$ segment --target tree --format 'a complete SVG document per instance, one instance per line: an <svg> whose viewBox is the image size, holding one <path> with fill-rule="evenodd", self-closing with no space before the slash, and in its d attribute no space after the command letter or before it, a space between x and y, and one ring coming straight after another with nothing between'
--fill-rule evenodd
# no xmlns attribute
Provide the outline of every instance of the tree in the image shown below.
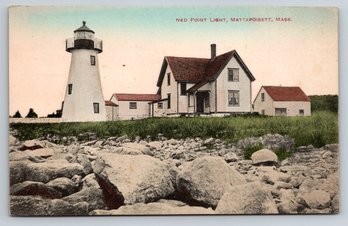
<svg viewBox="0 0 348 226"><path fill-rule="evenodd" d="M21 114L20 113L18 109L15 114L14 113L13 118L22 118Z"/></svg>
<svg viewBox="0 0 348 226"><path fill-rule="evenodd" d="M39 116L34 112L33 108L30 108L28 113L26 117L27 118L36 118Z"/></svg>

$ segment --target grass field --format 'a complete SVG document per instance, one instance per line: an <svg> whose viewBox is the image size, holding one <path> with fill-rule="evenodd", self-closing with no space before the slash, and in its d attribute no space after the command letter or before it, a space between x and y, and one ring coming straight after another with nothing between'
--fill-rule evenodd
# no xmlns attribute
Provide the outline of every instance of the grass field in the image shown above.
<svg viewBox="0 0 348 226"><path fill-rule="evenodd" d="M326 144L333 143L338 143L338 116L336 113L324 112L315 112L311 117L276 117L254 116L240 116L220 118L214 117L170 118L152 118L140 120L128 121L99 122L42 124L11 124L10 127L17 130L19 139L32 139L46 136L48 134L52 134L60 136L76 136L81 133L90 132L96 133L99 138L103 138L111 136L116 136L127 135L131 138L138 136L143 138L149 135L154 139L160 133L169 138L176 138L197 137L206 138L211 137L218 138L230 142L234 142L247 137L258 137L270 133L275 134L288 135L295 140L295 147L299 146L312 144L316 147L320 147Z"/></svg>

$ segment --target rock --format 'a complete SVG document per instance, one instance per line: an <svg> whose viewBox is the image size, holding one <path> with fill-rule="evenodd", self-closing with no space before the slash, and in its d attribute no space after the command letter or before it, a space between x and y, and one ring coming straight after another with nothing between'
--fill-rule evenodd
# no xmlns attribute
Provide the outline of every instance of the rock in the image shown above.
<svg viewBox="0 0 348 226"><path fill-rule="evenodd" d="M211 208L207 208L195 206L189 206L182 202L174 200L159 200L158 202L150 203L144 204L146 203L137 203L137 204L121 206L118 210L96 210L91 212L90 215L174 215L181 214L179 215L195 214L193 215L202 214L214 214L214 212Z"/></svg>
<svg viewBox="0 0 348 226"><path fill-rule="evenodd" d="M82 154L77 154L76 160L82 167L83 165L83 171L85 175L87 175L93 172L92 166L87 156L88 155Z"/></svg>
<svg viewBox="0 0 348 226"><path fill-rule="evenodd" d="M249 183L230 187L224 194L218 204L215 212L219 214L277 214L278 212L277 207L274 201L273 201L271 193L264 188L259 182Z"/></svg>
<svg viewBox="0 0 348 226"><path fill-rule="evenodd" d="M149 143L150 148L159 151L157 150L161 150L161 148L163 145L163 143L158 141L154 141Z"/></svg>
<svg viewBox="0 0 348 226"><path fill-rule="evenodd" d="M13 216L66 216L77 215L79 216L84 215L88 215L87 204L83 203L79 203L72 205L62 200L56 199L50 200L52 199L43 199L38 196L10 196L10 214Z"/></svg>
<svg viewBox="0 0 348 226"><path fill-rule="evenodd" d="M51 160L41 163L35 163L27 161L22 161L10 162L10 185L17 183L25 181L36 181L46 183L56 178L61 177L66 177L71 178L74 174L80 175L84 175L83 168L82 166L76 163L70 163L65 160Z"/></svg>
<svg viewBox="0 0 348 226"><path fill-rule="evenodd" d="M10 134L9 137L9 142L8 140L9 144L10 147L15 145L19 142L18 141L14 136Z"/></svg>
<svg viewBox="0 0 348 226"><path fill-rule="evenodd" d="M96 209L106 209L106 204L103 192L101 189L94 187L88 187L90 188L85 188L80 191L63 198L61 199L71 204L76 204L80 202L87 202L88 204L88 212L89 212Z"/></svg>
<svg viewBox="0 0 348 226"><path fill-rule="evenodd" d="M45 184L48 186L53 188L58 191L63 195L61 196L67 196L73 193L78 191L78 188L74 182L68 178L64 177L59 177L61 178L57 178Z"/></svg>
<svg viewBox="0 0 348 226"><path fill-rule="evenodd" d="M332 210L333 213L339 213L339 205L340 207L339 202L340 202L339 200L339 196L338 194L334 196L331 202Z"/></svg>
<svg viewBox="0 0 348 226"><path fill-rule="evenodd" d="M329 207L330 203L331 200L330 195L328 192L321 190L315 190L303 195L303 197L306 202L310 208L315 209L324 209L328 207Z"/></svg>
<svg viewBox="0 0 348 226"><path fill-rule="evenodd" d="M110 208L117 208L125 203L126 204L132 204L140 202L150 202L155 201L173 194L174 190L174 186L172 182L170 171L171 166L155 158L145 155L123 155L108 153L99 153L97 158L94 163L93 167L98 183L103 190L107 201L107 206Z"/></svg>
<svg viewBox="0 0 348 226"><path fill-rule="evenodd" d="M79 186L81 182L82 178L80 175L75 175L70 179L78 186Z"/></svg>
<svg viewBox="0 0 348 226"><path fill-rule="evenodd" d="M288 183L291 179L291 177L287 174L280 172L276 171L274 167L266 166L261 166L257 168L257 172L262 181L266 182L265 183L273 185L274 184L278 181L284 182Z"/></svg>
<svg viewBox="0 0 348 226"><path fill-rule="evenodd" d="M49 148L40 148L38 149L32 150L18 151L9 153L9 160L12 161L19 161L32 158L39 158L37 157L43 158L47 158L53 156L55 152L54 151L53 149Z"/></svg>
<svg viewBox="0 0 348 226"><path fill-rule="evenodd" d="M278 158L276 154L272 151L267 149L261 149L261 150L254 152L251 156L252 164L254 165L258 165L267 164L265 165L271 164L273 165L278 163Z"/></svg>
<svg viewBox="0 0 348 226"><path fill-rule="evenodd" d="M209 138L205 140L204 141L203 143L204 145L211 144L214 142L214 138L210 137L212 138Z"/></svg>
<svg viewBox="0 0 348 226"><path fill-rule="evenodd" d="M81 182L82 182L82 184L83 188L92 187L100 188L99 184L98 183L94 173L92 174L90 174L84 177Z"/></svg>
<svg viewBox="0 0 348 226"><path fill-rule="evenodd" d="M144 145L138 143L134 143L128 142L129 143L124 143L120 146L123 147L126 149L127 149L139 152L139 154L145 154L149 152L151 152L149 148Z"/></svg>
<svg viewBox="0 0 348 226"><path fill-rule="evenodd" d="M224 155L224 158L227 163L234 162L238 161L238 156L233 152L228 152L228 153Z"/></svg>
<svg viewBox="0 0 348 226"><path fill-rule="evenodd" d="M27 142L26 140L18 150L22 151L29 150L33 150L41 148L45 147L44 146L40 141L36 140L27 140Z"/></svg>
<svg viewBox="0 0 348 226"><path fill-rule="evenodd" d="M298 203L296 201L295 195L293 190L287 189L280 189L279 192L280 203L277 204L277 207L279 211L279 213L284 214L296 214L303 210L305 207L305 206Z"/></svg>
<svg viewBox="0 0 348 226"><path fill-rule="evenodd" d="M44 198L53 199L61 198L62 194L58 191L51 187L44 184L40 182L29 181L25 181L25 182L12 185L10 189L10 195L21 196L40 196Z"/></svg>
<svg viewBox="0 0 348 226"><path fill-rule="evenodd" d="M177 178L177 185L178 191L184 200L202 203L203 205L215 207L227 188L228 188L232 185L239 185L245 182L243 178L238 172L228 165L225 161L218 157L202 157L194 160L194 161L184 164L182 170L178 173Z"/></svg>
<svg viewBox="0 0 348 226"><path fill-rule="evenodd" d="M67 152L71 154L76 155L79 151L80 147L79 146L75 144L72 144L67 147Z"/></svg>

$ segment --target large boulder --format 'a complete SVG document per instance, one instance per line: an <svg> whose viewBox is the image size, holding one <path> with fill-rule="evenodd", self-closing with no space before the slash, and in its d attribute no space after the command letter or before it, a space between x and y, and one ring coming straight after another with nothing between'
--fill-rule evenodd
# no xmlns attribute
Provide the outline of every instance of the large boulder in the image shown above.
<svg viewBox="0 0 348 226"><path fill-rule="evenodd" d="M257 182L253 182L237 186L230 187L224 194L219 202L215 211L219 214L278 214L277 206L273 200L270 191L264 188L261 183Z"/></svg>
<svg viewBox="0 0 348 226"><path fill-rule="evenodd" d="M330 196L331 195L327 192L322 190L315 190L303 195L303 198L310 208L315 209L324 209L328 207L329 207L331 199Z"/></svg>
<svg viewBox="0 0 348 226"><path fill-rule="evenodd" d="M21 151L29 150L33 150L41 148L45 147L44 146L44 145L41 141L37 140L28 140L26 141L21 145L22 146L17 149Z"/></svg>
<svg viewBox="0 0 348 226"><path fill-rule="evenodd" d="M108 153L99 153L97 158L94 163L93 167L98 183L103 190L106 197L107 203L109 208L117 208L125 203L126 204L132 204L140 202L150 202L155 201L173 194L174 188L170 171L171 166L155 158L145 155L123 155Z"/></svg>
<svg viewBox="0 0 348 226"><path fill-rule="evenodd" d="M68 178L64 177L59 177L61 178L57 178L47 183L46 184L46 185L55 189L61 193L63 197L64 196L67 196L78 191L78 188L74 182Z"/></svg>
<svg viewBox="0 0 348 226"><path fill-rule="evenodd" d="M134 143L128 142L126 143L122 143L121 146L122 147L124 152L127 152L135 154L146 154L150 152L150 148L144 145L139 143Z"/></svg>
<svg viewBox="0 0 348 226"><path fill-rule="evenodd" d="M47 158L53 156L55 152L52 148L40 148L38 149L32 150L18 151L9 153L9 160L12 161L19 161L27 159L36 158Z"/></svg>
<svg viewBox="0 0 348 226"><path fill-rule="evenodd" d="M159 200L158 202L150 203L144 204L146 203L137 203L137 204L121 206L118 210L96 210L90 213L90 215L174 215L181 214L179 215L196 214L194 215L201 214L214 214L214 212L211 208L207 208L195 206L189 206L182 202L174 200Z"/></svg>
<svg viewBox="0 0 348 226"><path fill-rule="evenodd" d="M70 203L71 204L76 204L82 202L87 202L88 204L88 210L89 212L96 209L106 209L106 204L103 192L101 189L94 187L88 187L90 188L85 188L80 191L63 198L62 200Z"/></svg>
<svg viewBox="0 0 348 226"><path fill-rule="evenodd" d="M190 202L197 202L207 206L215 207L227 188L231 186L238 185L245 183L244 178L235 170L226 163L222 158L216 157L202 157L194 160L194 161L184 164L181 171L177 174L177 188L180 196L183 199Z"/></svg>
<svg viewBox="0 0 348 226"><path fill-rule="evenodd" d="M13 216L58 216L81 215L88 215L88 204L83 202L78 203L73 205L69 203L59 199L44 199L38 196L10 196L10 214Z"/></svg>
<svg viewBox="0 0 348 226"><path fill-rule="evenodd" d="M36 163L28 161L10 161L10 185L17 183L25 181L36 181L46 183L56 178L61 177L65 177L70 178L75 175L84 175L83 167L77 163L70 163L65 160L51 160L40 163Z"/></svg>
<svg viewBox="0 0 348 226"><path fill-rule="evenodd" d="M262 149L255 152L251 155L252 164L255 165L260 165L264 164L268 165L273 164L277 164L278 162L278 158L276 154L272 151L267 149Z"/></svg>
<svg viewBox="0 0 348 226"><path fill-rule="evenodd" d="M61 198L62 194L58 191L53 188L46 185L44 183L31 181L26 181L21 183L15 184L10 187L10 195L23 196L40 196L44 198L54 199Z"/></svg>

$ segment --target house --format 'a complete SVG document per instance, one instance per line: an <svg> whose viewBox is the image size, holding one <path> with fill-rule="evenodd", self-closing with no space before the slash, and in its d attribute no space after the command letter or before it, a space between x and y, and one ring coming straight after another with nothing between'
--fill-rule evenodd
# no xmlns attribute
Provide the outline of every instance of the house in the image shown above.
<svg viewBox="0 0 348 226"><path fill-rule="evenodd" d="M311 116L311 104L310 100L300 87L295 87L273 86L262 86L259 91L254 101L254 111L259 113L263 115L280 116Z"/></svg>
<svg viewBox="0 0 348 226"><path fill-rule="evenodd" d="M140 94L114 93L110 99L110 102L116 105L117 105L117 116L115 119L125 120L126 119L136 119L147 118L151 116L151 103L159 100L160 96L156 94Z"/></svg>
<svg viewBox="0 0 348 226"><path fill-rule="evenodd" d="M251 84L255 79L250 71L239 55L235 50L216 56L216 44L211 44L211 58L205 58L181 57L165 56L162 65L157 83L159 99L152 102L152 116L172 116L196 114L214 114L223 115L250 112L252 111L251 88Z"/></svg>

